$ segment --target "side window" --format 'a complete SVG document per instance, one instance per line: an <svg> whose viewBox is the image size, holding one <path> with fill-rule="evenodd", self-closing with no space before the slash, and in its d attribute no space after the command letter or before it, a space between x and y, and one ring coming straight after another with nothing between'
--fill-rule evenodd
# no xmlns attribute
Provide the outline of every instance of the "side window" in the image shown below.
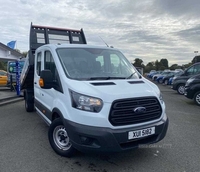
<svg viewBox="0 0 200 172"><path fill-rule="evenodd" d="M196 74L200 73L200 64L198 65L196 65L194 70L194 74Z"/></svg>
<svg viewBox="0 0 200 172"><path fill-rule="evenodd" d="M52 72L54 80L56 76L55 77L56 73L55 74L56 70L56 69L54 61L50 51L45 51L44 60L44 69L48 69Z"/></svg>
<svg viewBox="0 0 200 172"><path fill-rule="evenodd" d="M41 70L41 53L40 51L37 55L37 62L36 67L36 71L38 75L39 76L40 76Z"/></svg>
<svg viewBox="0 0 200 172"><path fill-rule="evenodd" d="M60 92L62 92L62 88L60 84L60 81L57 69L56 68L55 63L53 59L52 55L50 51L45 51L44 56L44 69L47 69L51 71L53 75L53 81L54 79L53 86L54 84L54 89Z"/></svg>
<svg viewBox="0 0 200 172"><path fill-rule="evenodd" d="M193 66L187 70L186 74L189 75L194 75L200 73L200 65L195 65Z"/></svg>
<svg viewBox="0 0 200 172"><path fill-rule="evenodd" d="M188 75L192 75L194 70L194 67L195 66L191 67L187 70L186 74Z"/></svg>

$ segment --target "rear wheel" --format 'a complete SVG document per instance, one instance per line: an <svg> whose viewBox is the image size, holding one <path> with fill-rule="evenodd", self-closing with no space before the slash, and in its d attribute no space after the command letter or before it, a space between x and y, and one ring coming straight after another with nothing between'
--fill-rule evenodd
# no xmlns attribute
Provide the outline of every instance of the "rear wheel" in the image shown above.
<svg viewBox="0 0 200 172"><path fill-rule="evenodd" d="M48 134L49 141L51 146L55 152L59 155L66 157L71 157L75 152L75 150L72 145L66 129L63 124L60 118L57 118L51 123Z"/></svg>
<svg viewBox="0 0 200 172"><path fill-rule="evenodd" d="M198 91L194 96L194 100L197 105L200 106L200 91Z"/></svg>
<svg viewBox="0 0 200 172"><path fill-rule="evenodd" d="M165 86L166 85L168 84L168 80L166 79L164 82Z"/></svg>
<svg viewBox="0 0 200 172"><path fill-rule="evenodd" d="M158 83L159 82L161 85L163 83L163 79L159 79Z"/></svg>
<svg viewBox="0 0 200 172"><path fill-rule="evenodd" d="M25 100L25 108L27 112L33 112L34 110L34 98L33 94L26 91L24 94L25 98L24 96Z"/></svg>

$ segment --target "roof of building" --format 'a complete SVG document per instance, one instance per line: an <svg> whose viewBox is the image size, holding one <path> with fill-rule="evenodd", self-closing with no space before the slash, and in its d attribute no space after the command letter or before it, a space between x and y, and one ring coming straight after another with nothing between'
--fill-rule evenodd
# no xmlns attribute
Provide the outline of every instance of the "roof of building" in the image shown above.
<svg viewBox="0 0 200 172"><path fill-rule="evenodd" d="M0 42L0 49L3 49L11 52L11 54L15 55L13 56L21 57L24 55L19 52L11 48Z"/></svg>
<svg viewBox="0 0 200 172"><path fill-rule="evenodd" d="M0 60L5 61L15 61L20 59L24 57L24 55L17 51L7 46L0 42Z"/></svg>

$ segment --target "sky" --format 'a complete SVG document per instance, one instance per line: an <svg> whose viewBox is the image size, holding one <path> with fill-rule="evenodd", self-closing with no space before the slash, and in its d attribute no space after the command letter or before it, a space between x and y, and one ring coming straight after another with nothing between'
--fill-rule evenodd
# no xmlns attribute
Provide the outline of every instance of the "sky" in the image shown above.
<svg viewBox="0 0 200 172"><path fill-rule="evenodd" d="M10 41L17 40L16 48L23 52L29 50L29 34L31 22L36 25L75 29L79 29L83 28L86 38L88 44L106 46L104 42L109 45L122 51L125 56L133 63L136 57L142 59L145 65L150 62L162 59L168 59L169 65L176 64L180 65L190 63L194 56L200 54L200 25L200 4L199 0L44 0L0 0L0 42L6 45Z"/></svg>

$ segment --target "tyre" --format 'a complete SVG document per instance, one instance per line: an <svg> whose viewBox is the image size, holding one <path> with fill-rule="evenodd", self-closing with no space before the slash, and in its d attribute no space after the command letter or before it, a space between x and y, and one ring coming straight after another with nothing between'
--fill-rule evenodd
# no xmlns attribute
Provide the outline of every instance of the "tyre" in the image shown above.
<svg viewBox="0 0 200 172"><path fill-rule="evenodd" d="M167 78L164 82L164 85L168 85L168 81Z"/></svg>
<svg viewBox="0 0 200 172"><path fill-rule="evenodd" d="M164 82L162 81L164 80L160 79L157 81L161 84Z"/></svg>
<svg viewBox="0 0 200 172"><path fill-rule="evenodd" d="M184 93L184 88L185 90L184 85L185 84L179 84L177 88L177 92L181 95L185 94Z"/></svg>
<svg viewBox="0 0 200 172"><path fill-rule="evenodd" d="M198 91L194 96L194 101L199 107L200 105L200 91Z"/></svg>
<svg viewBox="0 0 200 172"><path fill-rule="evenodd" d="M33 112L34 110L34 99L33 94L26 92L24 96L26 97L24 97L25 99L25 108L27 112Z"/></svg>
<svg viewBox="0 0 200 172"><path fill-rule="evenodd" d="M62 156L65 157L70 157L74 154L76 150L75 150L70 142L70 138L69 137L66 129L63 124L61 119L60 118L56 118L51 124L49 128L48 135L49 142L52 148L57 154Z"/></svg>

